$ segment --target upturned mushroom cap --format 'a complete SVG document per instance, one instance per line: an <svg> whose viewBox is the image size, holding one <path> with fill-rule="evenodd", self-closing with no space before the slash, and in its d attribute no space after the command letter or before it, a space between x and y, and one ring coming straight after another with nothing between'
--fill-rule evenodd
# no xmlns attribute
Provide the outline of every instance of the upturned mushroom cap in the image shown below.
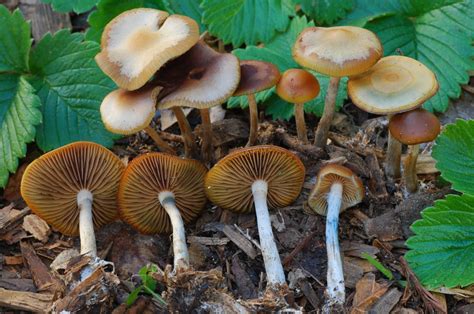
<svg viewBox="0 0 474 314"><path fill-rule="evenodd" d="M159 109L166 109L177 106L184 107L191 107L201 109L209 108L223 103L233 94L239 83L240 77L240 69L239 60L233 55L229 53L218 53L201 41L190 50L182 56L167 64L165 68L157 73L155 77L158 83L164 86L176 84L178 88L159 101Z"/></svg>
<svg viewBox="0 0 474 314"><path fill-rule="evenodd" d="M293 57L298 64L329 76L337 77L357 75L366 71L378 61L383 55L383 48L377 36L372 32L362 28L350 26L339 26L335 27L310 27L305 29L298 37L293 48Z"/></svg>
<svg viewBox="0 0 474 314"><path fill-rule="evenodd" d="M172 226L168 214L161 205L158 197L160 192L168 191L174 194L176 203L184 222L188 223L197 217L203 209L206 202L206 197L203 184L204 176L207 170L202 164L195 160L185 159L160 153L151 153L135 158L127 167L120 182L118 197L119 209L121 218L139 231L146 234L167 233L172 232Z"/></svg>
<svg viewBox="0 0 474 314"><path fill-rule="evenodd" d="M257 180L265 180L268 185L267 200L270 208L284 207L290 204L298 197L304 181L305 169L303 164L298 157L289 151L280 147L267 145L244 148L234 151L219 161L207 174L205 180L206 194L211 201L222 208L239 213L245 213L251 211L253 206L252 184Z"/></svg>
<svg viewBox="0 0 474 314"><path fill-rule="evenodd" d="M189 17L178 15L171 15L161 10L140 8L127 11L117 16L105 27L101 40L101 51L95 58L101 69L123 89L132 90L138 89L146 83L161 66L170 60L181 55L190 49L199 39L199 29L197 23Z"/></svg>
<svg viewBox="0 0 474 314"><path fill-rule="evenodd" d="M94 228L98 228L114 220L118 214L116 202L119 181L125 167L118 157L100 145L90 142L76 142L51 151L43 155L31 163L27 168L22 178L21 187L22 196L32 211L62 233L70 236L79 235L79 209L77 203L78 193L82 190L87 190L91 192L93 197L92 210Z"/></svg>
<svg viewBox="0 0 474 314"><path fill-rule="evenodd" d="M145 87L138 90L130 91L119 89L113 91L106 96L102 102L100 109L101 117L106 129L113 133L127 135L135 133L143 129L149 125L154 116L156 109L156 98L161 87Z"/></svg>
<svg viewBox="0 0 474 314"><path fill-rule="evenodd" d="M289 69L283 73L277 85L276 90L279 97L288 102L300 104L305 103L313 99L319 95L320 90L320 86L318 80L310 73L302 69Z"/></svg>
<svg viewBox="0 0 474 314"><path fill-rule="evenodd" d="M238 86L233 95L234 96L238 96L251 94L259 92L270 88L276 85L280 77L280 73L277 67L272 63L255 60L242 60L240 63L240 81Z"/></svg>
<svg viewBox="0 0 474 314"><path fill-rule="evenodd" d="M414 145L433 141L439 135L441 128L440 123L437 117L433 114L421 108L411 111L394 115L390 120L389 125L389 129L392 136L402 143L408 145Z"/></svg>
<svg viewBox="0 0 474 314"><path fill-rule="evenodd" d="M348 93L354 104L366 112L377 114L389 114L398 113L414 109L422 105L425 101L433 96L438 91L438 83L433 72L424 65L416 60L403 56L389 56L383 58L365 73L355 77L351 77L348 82Z"/></svg>
<svg viewBox="0 0 474 314"><path fill-rule="evenodd" d="M327 211L327 196L333 183L339 183L343 185L343 192L341 206L340 210L341 212L348 208L353 206L361 202L364 196L365 190L362 181L349 169L343 166L336 164L329 164L319 170L316 184L311 191L308 200L308 205L317 213L321 215L326 215Z"/></svg>

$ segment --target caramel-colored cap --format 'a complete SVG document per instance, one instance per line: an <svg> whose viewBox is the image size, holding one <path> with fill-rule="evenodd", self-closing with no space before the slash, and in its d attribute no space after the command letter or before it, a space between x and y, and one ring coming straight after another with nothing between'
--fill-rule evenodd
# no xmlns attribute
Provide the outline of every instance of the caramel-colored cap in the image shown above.
<svg viewBox="0 0 474 314"><path fill-rule="evenodd" d="M394 115L390 120L389 125L389 129L392 136L403 144L412 145L433 141L439 135L441 128L440 123L437 117L433 114L421 108L414 110Z"/></svg>
<svg viewBox="0 0 474 314"><path fill-rule="evenodd" d="M304 181L305 171L304 165L297 156L284 148L268 145L262 145L245 148L234 151L219 161L207 174L205 180L206 194L211 201L222 208L241 213L250 212L253 206L252 184L258 180L264 180L268 183L267 202L272 209L289 205L298 197Z"/></svg>
<svg viewBox="0 0 474 314"><path fill-rule="evenodd" d="M120 182L118 197L120 215L123 220L144 234L168 233L172 231L171 221L165 210L161 205L159 199L159 193L167 191L174 194L176 205L179 210L184 222L188 223L200 215L206 203L203 181L207 170L202 164L195 160L185 159L161 153L150 153L136 158L129 164Z"/></svg>
<svg viewBox="0 0 474 314"><path fill-rule="evenodd" d="M79 234L79 210L77 202L77 195L82 190L90 191L93 197L92 210L94 228L98 228L114 220L118 214L116 202L119 181L125 167L118 157L102 146L91 142L76 142L51 151L43 155L31 163L26 169L21 181L21 192L22 196L32 211L62 233L71 236Z"/></svg>
<svg viewBox="0 0 474 314"><path fill-rule="evenodd" d="M234 96L238 96L256 93L270 88L276 85L280 77L280 73L277 67L272 63L255 60L242 60L240 63L240 81L238 86L233 95Z"/></svg>
<svg viewBox="0 0 474 314"><path fill-rule="evenodd" d="M361 202L364 196L365 190L362 181L349 169L343 166L336 164L329 164L320 169L319 173L318 173L316 185L312 189L308 199L308 205L317 213L321 215L327 215L327 196L333 183L339 183L343 185L343 192L341 206L340 210L341 212L348 208L353 206Z"/></svg>
<svg viewBox="0 0 474 314"><path fill-rule="evenodd" d="M320 86L318 81L312 74L305 70L301 69L289 69L283 73L276 87L276 91L279 97L288 102L293 103L300 104L305 103L315 98L319 95L320 90Z"/></svg>

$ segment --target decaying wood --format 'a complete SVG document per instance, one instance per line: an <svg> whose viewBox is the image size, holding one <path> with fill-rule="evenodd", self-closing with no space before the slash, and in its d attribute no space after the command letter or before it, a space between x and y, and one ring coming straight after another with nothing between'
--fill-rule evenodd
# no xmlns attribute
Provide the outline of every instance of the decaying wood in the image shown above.
<svg viewBox="0 0 474 314"><path fill-rule="evenodd" d="M329 138L338 146L343 147L352 151L360 155L365 157L369 153L373 153L379 158L384 158L385 156L384 152L380 149L375 147L360 147L357 141L354 141L351 137L336 133L332 132L329 132Z"/></svg>
<svg viewBox="0 0 474 314"><path fill-rule="evenodd" d="M186 239L188 243L198 243L203 245L212 246L225 245L230 241L228 238L224 237L225 238L209 237L190 236Z"/></svg>
<svg viewBox="0 0 474 314"><path fill-rule="evenodd" d="M380 199L384 199L388 198L388 195L385 182L384 175L379 165L377 157L373 151L367 153L367 157L366 155L365 160L370 172L369 183L369 189L376 198Z"/></svg>
<svg viewBox="0 0 474 314"><path fill-rule="evenodd" d="M307 279L301 279L298 284L301 290L305 296L314 308L315 309L319 309L321 304L321 300L318 297L316 293L311 285L308 281Z"/></svg>
<svg viewBox="0 0 474 314"><path fill-rule="evenodd" d="M285 146L292 150L299 152L313 159L317 160L322 158L326 156L326 154L324 150L315 146L311 144L304 144L295 137L290 136L283 128L278 128L275 130L277 138L282 142L283 146Z"/></svg>
<svg viewBox="0 0 474 314"><path fill-rule="evenodd" d="M355 242L343 241L341 244L341 249L344 253L344 255L362 258L362 253L366 253L372 256L372 257L376 257L376 256L380 251L379 249L373 246L361 243Z"/></svg>
<svg viewBox="0 0 474 314"><path fill-rule="evenodd" d="M21 291L35 292L37 291L32 279L24 279L12 278L10 279L0 279L0 288L3 288L8 290Z"/></svg>
<svg viewBox="0 0 474 314"><path fill-rule="evenodd" d="M301 242L283 259L282 264L284 266L286 266L290 264L295 256L301 251L307 247L314 239L317 233L316 229L314 231L305 236Z"/></svg>
<svg viewBox="0 0 474 314"><path fill-rule="evenodd" d="M399 301L403 293L396 288L392 288L386 293L370 308L369 313L370 314L386 313L390 313L391 311Z"/></svg>
<svg viewBox="0 0 474 314"><path fill-rule="evenodd" d="M19 224L22 218L27 215L31 213L31 209L27 207L21 210L14 209L13 203L1 209L0 210L0 234L5 234L15 228L17 224Z"/></svg>
<svg viewBox="0 0 474 314"><path fill-rule="evenodd" d="M232 262L231 269L234 276L234 280L237 286L237 290L242 298L246 299L257 298L257 289L251 280L249 274L246 272L245 267L241 261L239 255L234 255L232 258Z"/></svg>
<svg viewBox="0 0 474 314"><path fill-rule="evenodd" d="M19 265L23 264L23 257L20 255L16 256L3 256L3 264L8 265Z"/></svg>
<svg viewBox="0 0 474 314"><path fill-rule="evenodd" d="M355 295L353 301L353 306L350 313L352 314L365 313L371 305L377 301L388 289L388 284L384 283L380 284L375 281L375 275L372 273L368 273L361 279L360 279L356 286L356 290Z"/></svg>
<svg viewBox="0 0 474 314"><path fill-rule="evenodd" d="M0 288L0 306L13 309L25 311L29 311L37 313L48 313L53 301L53 295L19 291L13 291Z"/></svg>
<svg viewBox="0 0 474 314"><path fill-rule="evenodd" d="M42 242L46 242L48 239L48 237L51 232L51 230L49 226L44 220L37 216L33 214L31 214L24 217L23 223L22 225L23 229L33 235L33 237Z"/></svg>
<svg viewBox="0 0 474 314"><path fill-rule="evenodd" d="M225 225L219 224L215 227L222 232L236 245L246 254L252 259L253 259L257 256L257 252L252 243L250 240L237 231L235 227L230 225Z"/></svg>

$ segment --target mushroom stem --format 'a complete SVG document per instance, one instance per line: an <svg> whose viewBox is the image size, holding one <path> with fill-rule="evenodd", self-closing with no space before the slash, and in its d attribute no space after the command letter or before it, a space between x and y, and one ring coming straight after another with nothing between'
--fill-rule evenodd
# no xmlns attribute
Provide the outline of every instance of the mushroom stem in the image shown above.
<svg viewBox="0 0 474 314"><path fill-rule="evenodd" d="M271 225L270 217L267 205L267 197L268 185L266 181L258 180L252 184L252 191L254 200L259 236L261 249L263 257L267 278L267 287L273 288L272 286L286 285L284 272L274 238Z"/></svg>
<svg viewBox="0 0 474 314"><path fill-rule="evenodd" d="M213 157L212 150L212 128L210 120L210 116L209 109L205 108L207 109L200 109L200 113L201 117L203 131L202 140L202 144L201 153L203 161L207 163L211 161Z"/></svg>
<svg viewBox="0 0 474 314"><path fill-rule="evenodd" d="M249 105L250 125L249 138L247 143L246 146L247 147L255 145L258 133L258 110L256 101L255 96L254 94L248 94L247 96Z"/></svg>
<svg viewBox="0 0 474 314"><path fill-rule="evenodd" d="M166 142L162 139L156 131L151 126L147 126L144 130L154 141L160 150L160 151L165 152L169 154L176 155L176 151Z"/></svg>
<svg viewBox="0 0 474 314"><path fill-rule="evenodd" d="M305 123L304 110L304 104L300 104L296 103L295 105L294 103L294 112L296 123L298 139L304 144L308 144L307 131Z"/></svg>
<svg viewBox="0 0 474 314"><path fill-rule="evenodd" d="M325 105L323 114L316 131L314 145L323 149L326 144L328 136L329 129L331 125L335 111L336 100L340 79L339 77L331 77L325 100Z"/></svg>
<svg viewBox="0 0 474 314"><path fill-rule="evenodd" d="M342 199L343 185L339 183L332 184L327 200L328 206L326 226L326 245L328 262L327 269L327 294L328 296L327 305L344 304L345 300L345 287L342 264L338 238L338 228L339 216Z"/></svg>
<svg viewBox="0 0 474 314"><path fill-rule="evenodd" d="M414 145L408 145L408 154L405 160L404 165L404 175L406 187L408 192L413 193L417 191L418 187L418 183L416 169L417 160L419 152L419 145L418 144Z"/></svg>
<svg viewBox="0 0 474 314"><path fill-rule="evenodd" d="M167 213L171 221L173 232L173 241L174 263L174 271L175 273L179 271L189 269L189 258L188 249L186 243L184 224L179 210L176 206L175 197L172 192L161 192L159 195L159 199L160 203L163 207Z"/></svg>
<svg viewBox="0 0 474 314"><path fill-rule="evenodd" d="M392 136L390 132L389 133L388 140L388 144L386 158L385 170L386 176L391 177L395 179L400 177L401 172L400 171L400 166L401 156L402 144Z"/></svg>
<svg viewBox="0 0 474 314"><path fill-rule="evenodd" d="M77 195L77 202L79 210L79 231L80 235L81 249L80 253L86 255L93 257L97 256L96 240L95 237L93 221L92 208L93 194L89 191L84 189L79 191Z"/></svg>
<svg viewBox="0 0 474 314"><path fill-rule="evenodd" d="M190 125L181 107L173 107L171 108L177 119L178 124L184 141L185 157L189 158L196 157L197 150L196 145L195 138Z"/></svg>

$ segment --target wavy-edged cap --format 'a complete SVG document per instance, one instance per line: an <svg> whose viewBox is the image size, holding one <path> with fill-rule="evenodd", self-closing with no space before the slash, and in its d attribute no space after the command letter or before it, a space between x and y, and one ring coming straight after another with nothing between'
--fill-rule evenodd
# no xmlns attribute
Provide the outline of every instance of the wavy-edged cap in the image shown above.
<svg viewBox="0 0 474 314"><path fill-rule="evenodd" d="M318 81L312 74L305 70L301 69L289 69L283 73L277 85L276 90L279 97L288 102L293 103L300 104L305 103L315 98L319 95L320 89L320 85Z"/></svg>
<svg viewBox="0 0 474 314"><path fill-rule="evenodd" d="M118 89L110 93L104 98L100 107L101 118L107 130L113 133L126 135L133 134L142 130L149 125L155 115L156 107L156 99L161 87L144 87L134 91L129 91L122 89Z"/></svg>
<svg viewBox="0 0 474 314"><path fill-rule="evenodd" d="M140 8L127 11L117 16L105 27L101 40L101 51L95 58L101 69L123 89L134 90L143 86L161 66L170 60L181 55L190 49L199 39L199 28L196 22L189 17L178 15L171 15L161 10Z"/></svg>
<svg viewBox="0 0 474 314"><path fill-rule="evenodd" d="M438 83L435 74L423 64L416 60L405 56L389 56L383 58L374 66L368 71L362 75L350 78L348 82L348 93L354 104L366 112L377 114L393 114L411 110L421 106L427 100L433 96L438 90Z"/></svg>
<svg viewBox="0 0 474 314"><path fill-rule="evenodd" d="M420 108L415 110L394 115L390 120L389 125L389 129L392 136L402 143L408 145L414 145L433 141L439 135L441 128L438 118L432 113L424 109Z"/></svg>
<svg viewBox="0 0 474 314"><path fill-rule="evenodd" d="M293 47L292 56L298 64L329 76L338 77L357 75L366 71L378 61L383 55L383 48L377 36L372 32L362 28L350 26L339 26L335 27L310 27L303 30L298 37Z"/></svg>
<svg viewBox="0 0 474 314"><path fill-rule="evenodd" d="M304 181L305 171L304 165L296 155L283 148L270 145L260 145L236 150L219 161L207 174L205 180L206 194L211 201L222 208L230 210L234 212L243 213L251 211L253 206L252 184L257 180L265 180L268 185L267 200L269 207L274 208L288 206L298 197Z"/></svg>
<svg viewBox="0 0 474 314"><path fill-rule="evenodd" d="M172 226L169 217L159 200L159 193L167 191L174 194L176 205L185 223L188 223L200 215L206 203L203 181L207 168L197 161L188 159L182 159L178 157L160 153L151 153L135 158L128 166L120 182L118 197L119 209L121 218L139 231L146 234L167 233L172 232Z"/></svg>
<svg viewBox="0 0 474 314"><path fill-rule="evenodd" d="M333 183L339 183L343 185L342 201L340 210L341 212L350 207L354 206L362 201L365 191L362 181L349 169L343 166L336 164L329 164L319 170L316 184L311 191L308 200L308 205L317 213L321 215L327 215L327 196Z"/></svg>
<svg viewBox="0 0 474 314"><path fill-rule="evenodd" d="M166 109L177 106L184 107L191 107L201 109L209 108L223 103L233 94L239 83L240 77L240 69L239 60L233 55L229 53L218 53L201 41L185 54L166 65L164 69L156 74L156 80L161 84L180 82L179 87L159 101L159 109Z"/></svg>
<svg viewBox="0 0 474 314"><path fill-rule="evenodd" d="M238 96L252 94L268 89L276 85L281 76L279 70L273 63L255 60L240 60L240 81L238 86L233 95L234 96Z"/></svg>
<svg viewBox="0 0 474 314"><path fill-rule="evenodd" d="M79 210L77 202L77 195L82 190L89 190L93 196L92 209L94 228L98 228L114 220L118 214L116 202L119 181L125 167L118 157L102 146L91 142L76 142L54 150L43 155L31 163L26 169L21 182L21 192L22 196L32 211L62 233L71 236L79 234Z"/></svg>

